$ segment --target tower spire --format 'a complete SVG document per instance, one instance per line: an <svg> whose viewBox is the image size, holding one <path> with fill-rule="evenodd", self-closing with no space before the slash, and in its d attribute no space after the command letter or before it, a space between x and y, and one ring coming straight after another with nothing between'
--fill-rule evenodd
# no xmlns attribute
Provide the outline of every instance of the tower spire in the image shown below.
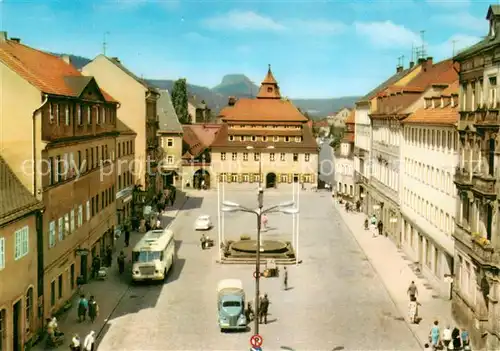
<svg viewBox="0 0 500 351"><path fill-rule="evenodd" d="M271 64L268 64L268 70L267 74L262 82L258 93L256 98L263 99L281 99L279 87L277 82L272 73L271 68Z"/></svg>

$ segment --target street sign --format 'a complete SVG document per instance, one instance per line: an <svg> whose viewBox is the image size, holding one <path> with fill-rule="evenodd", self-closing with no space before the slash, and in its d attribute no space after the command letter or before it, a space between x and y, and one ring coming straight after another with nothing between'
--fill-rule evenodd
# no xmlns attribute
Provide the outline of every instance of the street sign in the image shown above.
<svg viewBox="0 0 500 351"><path fill-rule="evenodd" d="M260 349L260 348L262 345L263 341L262 337L258 334L254 334L250 339L250 343L253 348L255 348Z"/></svg>
<svg viewBox="0 0 500 351"><path fill-rule="evenodd" d="M253 276L254 278L258 278L256 277L258 276L256 271L254 271ZM261 272L260 274L259 272L259 277L262 276Z"/></svg>

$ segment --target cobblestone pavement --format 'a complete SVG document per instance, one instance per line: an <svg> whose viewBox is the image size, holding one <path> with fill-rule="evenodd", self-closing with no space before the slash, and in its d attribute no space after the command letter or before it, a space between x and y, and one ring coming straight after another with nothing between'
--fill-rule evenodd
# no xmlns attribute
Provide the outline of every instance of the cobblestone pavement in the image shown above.
<svg viewBox="0 0 500 351"><path fill-rule="evenodd" d="M333 208L329 194L304 191L301 195L300 234L300 254L303 264L289 267L289 291L282 291L280 278L262 279L261 292L268 293L271 302L269 324L261 326L260 332L264 339L263 350L278 350L285 346L296 350L331 350L342 346L347 350L417 350L419 346L404 321L398 320L399 314L379 278ZM128 291L110 318L107 330L100 343L99 351L116 350L248 350L251 331L242 333L221 333L217 325L216 286L220 279L237 278L242 280L249 300L254 297L253 265L220 265L215 262L218 257L218 246L202 252L199 243L199 234L193 230L193 222L199 214L210 214L216 226L208 235L217 240L217 193L199 192L200 199L193 191L185 207L193 210L182 210L172 225L178 242L177 261L166 284L134 286ZM225 219L226 238L236 238L245 233L255 235L255 217L250 214L233 213ZM269 218L270 229L263 233L264 239L272 237L287 239L291 238L292 218L282 214L272 214ZM226 199L248 206L256 206L256 192L226 192ZM277 203L291 199L291 194L269 193L266 194L266 203Z"/></svg>
<svg viewBox="0 0 500 351"><path fill-rule="evenodd" d="M451 302L440 298L431 288L426 287L427 280L417 277L410 267L411 261L405 260L403 252L397 248L391 240L382 236L373 237L371 231L365 231L363 227L366 216L361 213L346 213L344 207L333 201L337 213L341 217L379 275L397 307L401 316L407 320L408 301L407 288L411 281L415 281L418 289L418 301L423 305L419 307L419 314L422 319L419 324L408 324L412 331L422 346L428 342L428 336L434 320L438 320L443 329L448 323L453 327L457 325L451 314Z"/></svg>
<svg viewBox="0 0 500 351"><path fill-rule="evenodd" d="M108 271L108 276L106 280L95 280L83 286L82 291L87 297L94 295L99 305L100 312L93 324L88 321L80 323L77 320L77 307L78 295L73 298L72 308L58 318L59 327L66 337L65 343L55 350L68 350L71 339L74 334L78 334L82 340L93 329L99 337L106 329L106 323L109 317L113 312L115 308L125 295L130 285L130 275L125 274L119 275L116 260L116 255L122 248L130 259L133 246L139 241L143 234L135 232L131 232L129 247L124 247L124 240L123 236L117 239L115 247L115 254L111 268ZM186 201L185 195L181 193L176 200L176 203L163 214L162 221L163 226L169 225L177 215L179 208L183 206ZM33 347L32 350L39 351L45 350L45 340ZM130 262L127 262L126 272L131 269Z"/></svg>

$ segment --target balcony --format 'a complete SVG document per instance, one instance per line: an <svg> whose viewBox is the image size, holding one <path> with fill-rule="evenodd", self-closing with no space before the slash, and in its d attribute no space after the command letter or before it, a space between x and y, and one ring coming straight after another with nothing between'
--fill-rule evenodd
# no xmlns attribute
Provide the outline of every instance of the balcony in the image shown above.
<svg viewBox="0 0 500 351"><path fill-rule="evenodd" d="M466 186L470 186L471 184L471 176L468 170L465 168L456 167L454 177L454 182L458 185Z"/></svg>
<svg viewBox="0 0 500 351"><path fill-rule="evenodd" d="M495 188L496 180L494 176L487 175L474 173L472 179L472 186L473 186L472 190L485 196L496 197L496 192Z"/></svg>
<svg viewBox="0 0 500 351"><path fill-rule="evenodd" d="M362 158L366 157L366 150L363 149L359 147L355 146L354 149L354 156L359 157L357 158Z"/></svg>
<svg viewBox="0 0 500 351"><path fill-rule="evenodd" d="M368 179L361 173L357 171L355 171L354 174L354 180L356 184L368 184Z"/></svg>
<svg viewBox="0 0 500 351"><path fill-rule="evenodd" d="M466 247L469 255L482 265L490 266L488 265L500 266L500 252L496 251L491 245L491 243L487 239L476 233L472 234L466 225L456 223L453 235L454 239Z"/></svg>

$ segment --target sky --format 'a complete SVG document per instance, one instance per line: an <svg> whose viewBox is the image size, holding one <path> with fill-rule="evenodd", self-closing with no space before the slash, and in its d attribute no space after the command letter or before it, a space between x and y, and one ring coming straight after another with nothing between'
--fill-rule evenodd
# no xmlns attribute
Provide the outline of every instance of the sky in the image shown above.
<svg viewBox="0 0 500 351"><path fill-rule="evenodd" d="M120 58L121 62L140 77L156 79L170 79L185 78L192 84L213 87L219 83L225 74L243 73L258 85L263 80L269 63L284 95L291 98L321 98L364 95L395 72L399 57L403 56L404 65L408 66L412 53L412 46L424 46L427 56L432 56L435 61L451 57L453 53L473 44L487 34L488 24L485 18L489 5L498 0L337 0L333 1L297 0L280 1L167 0L0 0L0 30L8 32L9 37L19 37L24 44L43 50L84 56L91 59L103 52L103 42L106 42L106 55Z"/></svg>

